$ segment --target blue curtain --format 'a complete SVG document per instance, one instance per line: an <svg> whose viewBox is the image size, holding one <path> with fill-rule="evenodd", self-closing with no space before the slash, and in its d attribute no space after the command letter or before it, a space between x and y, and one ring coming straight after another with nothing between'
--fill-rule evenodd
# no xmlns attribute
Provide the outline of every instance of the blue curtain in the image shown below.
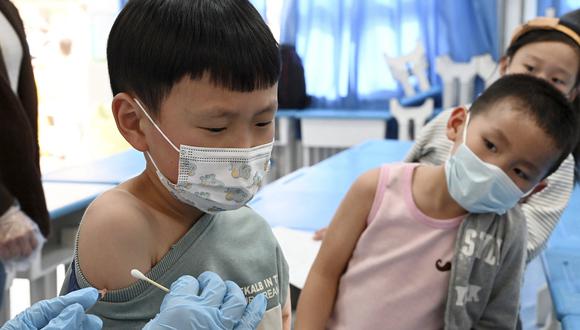
<svg viewBox="0 0 580 330"><path fill-rule="evenodd" d="M250 1L257 10L262 16L262 17L266 18L266 11L267 1L269 0L250 0Z"/></svg>
<svg viewBox="0 0 580 330"><path fill-rule="evenodd" d="M572 10L580 8L580 0L538 0L538 10L537 12L538 16L546 16L546 9L550 8L554 8L558 17Z"/></svg>
<svg viewBox="0 0 580 330"><path fill-rule="evenodd" d="M316 106L384 108L388 98L403 95L389 70L383 55L397 56L410 52L420 41L425 48L429 59L431 81L436 83L437 79L434 70L434 58L447 53L455 61L468 61L473 56L490 52L497 60L499 54L497 33L497 0L345 0L285 0L281 31L281 43L294 44L303 61L305 69L307 92L315 98ZM253 0L256 7L264 14L264 0Z"/></svg>

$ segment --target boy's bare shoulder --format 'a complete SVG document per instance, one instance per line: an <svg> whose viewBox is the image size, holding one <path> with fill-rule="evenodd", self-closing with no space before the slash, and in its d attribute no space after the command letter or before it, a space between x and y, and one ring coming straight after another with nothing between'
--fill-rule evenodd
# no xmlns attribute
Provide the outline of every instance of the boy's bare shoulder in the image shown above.
<svg viewBox="0 0 580 330"><path fill-rule="evenodd" d="M154 234L150 222L152 216L134 196L127 192L119 189L113 189L104 193L92 202L86 211L79 229L78 248L78 260L82 273L90 284L100 289L116 289L126 287L136 281L130 275L130 270L136 268L145 272L149 270L151 264L150 243L153 239Z"/></svg>

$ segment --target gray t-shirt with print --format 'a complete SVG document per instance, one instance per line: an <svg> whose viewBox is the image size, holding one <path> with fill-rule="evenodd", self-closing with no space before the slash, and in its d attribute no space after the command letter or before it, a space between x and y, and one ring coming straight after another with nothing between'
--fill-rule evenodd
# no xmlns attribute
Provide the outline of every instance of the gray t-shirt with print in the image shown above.
<svg viewBox="0 0 580 330"><path fill-rule="evenodd" d="M237 210L222 212L215 215L204 214L194 225L145 276L167 287L181 276L186 274L196 277L204 271L212 271L218 274L225 280L231 280L238 284L248 299L264 291L268 300L266 313L258 329L282 329L282 309L287 297L289 284L287 263L269 225L258 214L247 206ZM165 292L143 281L139 281L126 288L108 291L105 297L88 311L98 316L103 320L105 329L140 329L158 313ZM80 268L78 255L75 248L74 267L69 268L61 293L65 294L77 289L91 286L84 276Z"/></svg>

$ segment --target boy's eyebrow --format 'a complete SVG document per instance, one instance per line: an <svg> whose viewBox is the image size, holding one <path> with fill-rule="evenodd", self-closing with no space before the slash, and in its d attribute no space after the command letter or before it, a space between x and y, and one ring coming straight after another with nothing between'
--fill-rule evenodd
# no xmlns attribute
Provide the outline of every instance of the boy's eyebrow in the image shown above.
<svg viewBox="0 0 580 330"><path fill-rule="evenodd" d="M214 108L210 108L205 111L210 117L215 118L229 118L238 116L239 114L237 111L219 107ZM275 101L270 104L264 108L258 111L254 116L258 116L270 112L275 112L279 102Z"/></svg>
<svg viewBox="0 0 580 330"><path fill-rule="evenodd" d="M275 101L273 102L261 110L256 113L255 116L258 116L266 113L273 112L276 110L277 110L278 104L278 103L279 102Z"/></svg>
<svg viewBox="0 0 580 330"><path fill-rule="evenodd" d="M492 128L492 133L504 143L505 145L510 146L510 142L509 141L505 135L500 129L496 128Z"/></svg>

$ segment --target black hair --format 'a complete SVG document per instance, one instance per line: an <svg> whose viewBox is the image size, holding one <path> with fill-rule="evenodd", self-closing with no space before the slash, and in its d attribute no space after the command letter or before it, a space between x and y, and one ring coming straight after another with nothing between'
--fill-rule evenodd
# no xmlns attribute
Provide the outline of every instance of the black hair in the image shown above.
<svg viewBox="0 0 580 330"><path fill-rule="evenodd" d="M575 10L568 12L560 17L559 23L573 30L574 31L580 36L580 8Z"/></svg>
<svg viewBox="0 0 580 330"><path fill-rule="evenodd" d="M124 92L133 94L145 104L153 116L157 115L160 105L170 92L174 85L186 76L194 80L200 79L207 73L214 85L234 91L247 92L272 87L278 80L281 66L278 44L262 18L249 1L245 0L130 0L117 17L110 32L107 47L107 56L110 81L113 94Z"/></svg>
<svg viewBox="0 0 580 330"><path fill-rule="evenodd" d="M513 109L524 112L531 117L538 126L551 138L557 149L562 153L545 176L552 174L568 156L576 146L580 137L580 130L578 130L580 119L579 114L568 100L565 95L545 80L524 74L509 74L499 79L486 89L473 103L470 110L473 116L489 111L500 102L508 100L517 104Z"/></svg>

